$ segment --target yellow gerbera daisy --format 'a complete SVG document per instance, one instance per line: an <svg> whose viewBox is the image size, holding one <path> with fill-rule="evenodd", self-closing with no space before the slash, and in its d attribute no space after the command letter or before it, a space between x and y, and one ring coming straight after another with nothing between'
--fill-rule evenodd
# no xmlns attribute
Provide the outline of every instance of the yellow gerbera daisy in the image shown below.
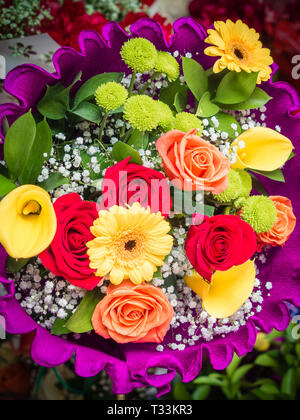
<svg viewBox="0 0 300 420"><path fill-rule="evenodd" d="M235 23L229 19L226 22L220 21L214 22L215 30L211 29L208 30L209 37L204 42L215 45L204 50L206 55L217 57L221 57L214 65L214 72L218 73L227 68L231 71L241 72L242 70L249 73L254 72L259 72L258 79L258 83L269 80L271 76L272 70L270 66L274 63L270 53L270 49L264 48L259 40L260 36L254 29L250 29L246 24L239 20Z"/></svg>
<svg viewBox="0 0 300 420"><path fill-rule="evenodd" d="M91 228L91 232L96 238L87 244L90 261L90 268L97 270L96 275L100 277L109 276L111 283L118 285L125 279L129 279L136 284L140 284L144 281L150 282L158 267L164 265L164 259L171 251L173 244L173 237L167 234L170 230L170 225L165 220L161 213L151 213L150 208L146 209L142 207L139 203L135 203L130 207L126 208L118 206L111 207L108 211L104 210L99 212L99 217Z"/></svg>

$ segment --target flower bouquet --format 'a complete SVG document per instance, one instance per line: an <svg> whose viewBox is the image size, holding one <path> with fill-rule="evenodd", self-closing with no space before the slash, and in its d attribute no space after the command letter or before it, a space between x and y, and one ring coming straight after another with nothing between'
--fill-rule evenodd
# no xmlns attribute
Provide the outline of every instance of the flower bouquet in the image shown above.
<svg viewBox="0 0 300 420"><path fill-rule="evenodd" d="M85 31L79 36L80 53L66 47L57 51L54 57L55 74L50 74L36 66L26 65L14 69L6 78L5 87L20 103L0 105L2 148L0 195L1 282L5 290L0 300L0 314L5 318L7 332L14 334L35 333L32 349L32 358L42 366L55 367L75 356L75 373L84 377L94 376L104 368L114 381L114 393L126 393L137 387L153 385L163 394L178 371L186 383L196 377L207 355L215 369L225 369L236 353L241 356L252 350L258 333L285 329L291 320L286 302L300 305L299 229L295 226L300 207L298 194L300 118L291 114L299 105L298 95L288 84L271 82L276 68L268 50L263 47L256 32L240 21L216 22L208 34L193 19L183 18L174 23L174 35L168 43L159 24L151 19L143 19L132 25L130 36L117 24L111 22L104 27L102 37L94 31ZM163 375L155 375L155 367L166 369Z"/></svg>

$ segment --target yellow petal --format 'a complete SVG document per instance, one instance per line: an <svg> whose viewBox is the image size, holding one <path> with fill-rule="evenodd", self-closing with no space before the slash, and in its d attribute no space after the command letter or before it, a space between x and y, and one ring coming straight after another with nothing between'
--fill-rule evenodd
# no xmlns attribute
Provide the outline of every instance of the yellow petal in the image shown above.
<svg viewBox="0 0 300 420"><path fill-rule="evenodd" d="M234 267L225 272L217 271L213 276L211 285L207 284L200 275L196 273L189 277L185 277L186 284L196 293L200 296L203 302L203 306L209 315L218 319L228 318L238 311L251 295L254 287L256 275L255 265L253 261L250 260L242 265Z"/></svg>
<svg viewBox="0 0 300 420"><path fill-rule="evenodd" d="M45 250L51 243L55 235L57 227L57 222L55 212L52 205L50 197L46 191L39 187L31 185L27 185L17 188L7 195L3 199L0 203L0 218L1 222L0 235L0 241L10 256L17 259L22 258L30 258L36 256Z"/></svg>
<svg viewBox="0 0 300 420"><path fill-rule="evenodd" d="M190 276L185 276L184 280L188 287L189 286L202 300L206 299L209 293L210 289L210 284L205 281L195 270L193 270L193 274Z"/></svg>
<svg viewBox="0 0 300 420"><path fill-rule="evenodd" d="M241 149L239 147L237 152L238 156L236 163L232 165L232 169L246 169L244 168L263 171L273 171L282 167L286 162L290 156L294 148L292 142L286 137L274 130L263 127L257 127L248 130L238 137L234 145L238 145L242 140L245 144L245 147Z"/></svg>
<svg viewBox="0 0 300 420"><path fill-rule="evenodd" d="M116 268L118 267L113 267L110 273L110 280L112 284L117 285L121 284L123 282L124 278L124 271L120 269Z"/></svg>

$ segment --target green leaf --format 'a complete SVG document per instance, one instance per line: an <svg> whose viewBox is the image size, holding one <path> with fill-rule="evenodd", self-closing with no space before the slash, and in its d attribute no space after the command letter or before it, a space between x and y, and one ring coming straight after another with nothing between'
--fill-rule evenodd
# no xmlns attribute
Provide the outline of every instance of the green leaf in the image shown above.
<svg viewBox="0 0 300 420"><path fill-rule="evenodd" d="M229 104L224 104L223 103L222 108L230 110L244 110L257 109L265 105L272 99L265 91L258 87L256 87L253 92L251 96L245 101L238 104L228 105Z"/></svg>
<svg viewBox="0 0 300 420"><path fill-rule="evenodd" d="M103 170L108 168L110 166L110 162L109 161L103 153L103 152L96 153L96 154L92 156L90 155L85 151L81 151L80 154L82 160L81 163L84 169L89 170L90 174L90 179L95 180L99 180L99 176L100 178ZM97 158L97 162L100 166L100 173L95 173L92 169L92 164L91 160L94 156Z"/></svg>
<svg viewBox="0 0 300 420"><path fill-rule="evenodd" d="M201 98L199 102L198 108L197 111L197 116L204 118L208 118L213 116L217 114L220 110L219 106L211 102L211 96L210 92L205 92Z"/></svg>
<svg viewBox="0 0 300 420"><path fill-rule="evenodd" d="M231 363L226 370L227 373L229 377L231 377L235 371L236 371L243 359L243 358L238 357L235 353L233 359Z"/></svg>
<svg viewBox="0 0 300 420"><path fill-rule="evenodd" d="M246 100L252 95L256 86L258 73L247 73L243 71L239 73L237 72L231 72L226 75L222 80L217 90L215 102L223 104L237 104Z"/></svg>
<svg viewBox="0 0 300 420"><path fill-rule="evenodd" d="M169 84L167 88L165 88L161 89L160 94L160 100L165 103L174 111L176 111L176 109L174 105L176 96L179 94L183 97L187 97L188 88L185 84L181 84L181 83L178 79L174 82Z"/></svg>
<svg viewBox="0 0 300 420"><path fill-rule="evenodd" d="M300 361L300 343L298 343L297 345L296 343L295 350L295 351L299 361Z"/></svg>
<svg viewBox="0 0 300 420"><path fill-rule="evenodd" d="M255 362L256 365L264 367L268 367L277 368L279 367L279 363L267 354L259 355Z"/></svg>
<svg viewBox="0 0 300 420"><path fill-rule="evenodd" d="M72 313L70 313L68 317L65 319L63 319L57 318L52 329L51 334L56 336L67 335L71 333L72 333L65 325L71 317L72 315Z"/></svg>
<svg viewBox="0 0 300 420"><path fill-rule="evenodd" d="M8 167L6 167L2 164L0 164L0 174L6 178L9 178L9 172L7 168Z"/></svg>
<svg viewBox="0 0 300 420"><path fill-rule="evenodd" d="M187 97L187 92L185 92L185 94L182 92L177 92L174 101L174 105L177 112L178 113L184 112L186 110L188 98Z"/></svg>
<svg viewBox="0 0 300 420"><path fill-rule="evenodd" d="M219 125L217 129L221 131L222 132L227 132L230 138L234 138L235 140L236 136L235 134L237 131L240 135L243 132L240 125L236 119L231 115L223 112L221 112L216 115L217 120L219 121ZM232 129L232 124L235 124L237 127L237 129Z"/></svg>
<svg viewBox="0 0 300 420"><path fill-rule="evenodd" d="M84 120L85 120L98 124L101 122L102 117L102 113L99 107L98 106L93 104L86 101L84 101L80 103L76 109L72 110L72 113L80 117Z"/></svg>
<svg viewBox="0 0 300 420"><path fill-rule="evenodd" d="M291 368L286 373L283 379L282 385L281 389L282 393L286 394L292 398L290 399L295 399L297 392L297 377L296 370Z"/></svg>
<svg viewBox="0 0 300 420"><path fill-rule="evenodd" d="M178 295L178 290L177 279L175 275L173 274L172 274L168 277L163 279L164 281L164 288L168 289L168 288L173 286L174 288L174 295L175 293L177 297Z"/></svg>
<svg viewBox="0 0 300 420"><path fill-rule="evenodd" d="M93 330L92 321L91 323L92 316L96 307L103 297L98 286L92 291L88 291L78 307L76 311L69 320L65 323L65 327L70 331L74 333L79 333L79 334L88 332Z"/></svg>
<svg viewBox="0 0 300 420"><path fill-rule="evenodd" d="M118 162L119 162L125 159L130 156L131 157L131 161L132 163L136 163L142 165L142 160L138 152L130 146L127 144L120 141L114 145L111 156L112 156L112 159Z"/></svg>
<svg viewBox="0 0 300 420"><path fill-rule="evenodd" d="M208 77L205 71L201 65L196 61L190 58L183 57L182 59L183 67L183 71L186 83L196 99L197 99L199 102L203 95L208 89Z"/></svg>
<svg viewBox="0 0 300 420"><path fill-rule="evenodd" d="M37 109L43 116L52 120L59 120L65 118L66 113L69 109L69 96L71 87L67 88L64 87L60 81L54 86L48 86L45 96L42 99L38 104Z"/></svg>
<svg viewBox="0 0 300 420"><path fill-rule="evenodd" d="M224 381L221 379L222 375L219 375L219 377L216 377L212 375L211 375L204 377L200 377L195 380L194 383L198 385L206 385L219 387L223 387L224 385Z"/></svg>
<svg viewBox="0 0 300 420"><path fill-rule="evenodd" d="M232 380L231 378L232 384L235 384L242 380L247 374L254 366L252 364L248 364L246 365L245 365L236 370L232 376Z"/></svg>
<svg viewBox="0 0 300 420"><path fill-rule="evenodd" d="M185 385L179 380L175 383L175 385L173 391L174 399L180 401L192 400L192 396L191 395L187 390Z"/></svg>
<svg viewBox="0 0 300 420"><path fill-rule="evenodd" d="M11 180L0 174L0 197L2 197L9 193L16 188L16 187L15 183L11 181Z"/></svg>
<svg viewBox="0 0 300 420"><path fill-rule="evenodd" d="M34 184L36 180L41 172L44 163L49 157L51 152L52 144L52 135L51 130L46 120L45 120L37 124L36 129L36 135L33 142L27 144L26 152L23 156L24 165L22 173L19 176L19 180L21 184ZM46 158L44 154L48 156Z"/></svg>
<svg viewBox="0 0 300 420"><path fill-rule="evenodd" d="M149 133L143 133L137 130L134 130L127 144L132 147L136 150L138 151L138 150L142 149L146 150L149 142Z"/></svg>
<svg viewBox="0 0 300 420"><path fill-rule="evenodd" d="M192 395L192 399L196 401L203 401L207 400L209 396L211 391L211 387L207 385L203 385L198 387L197 388Z"/></svg>
<svg viewBox="0 0 300 420"><path fill-rule="evenodd" d="M11 176L16 181L23 171L29 156L28 154L30 151L36 135L36 123L30 111L17 119L9 129L4 142L4 158Z"/></svg>
<svg viewBox="0 0 300 420"><path fill-rule="evenodd" d="M82 102L91 99L94 95L96 91L99 86L105 83L114 81L115 82L120 83L124 77L124 73L103 73L93 77L83 84L77 92L74 98L74 104L73 109L77 108L78 105Z"/></svg>
<svg viewBox="0 0 300 420"><path fill-rule="evenodd" d="M265 384L263 385L259 388L261 392L266 393L264 394L278 395L280 392L277 387L275 383L275 381L273 384L269 383L270 384Z"/></svg>
<svg viewBox="0 0 300 420"><path fill-rule="evenodd" d="M288 159L288 161L294 158L296 155L293 151Z"/></svg>
<svg viewBox="0 0 300 420"><path fill-rule="evenodd" d="M255 190L261 194L266 196L270 196L269 195L264 186L258 178L253 174L249 172L250 175L252 179L253 189Z"/></svg>
<svg viewBox="0 0 300 420"><path fill-rule="evenodd" d="M60 186L69 184L69 179L64 177L63 176L61 173L57 172L58 173L51 173L48 178L48 179L40 183L39 186L48 192L60 187Z"/></svg>
<svg viewBox="0 0 300 420"><path fill-rule="evenodd" d="M208 216L209 217L213 217L215 213L215 207L208 205L205 204L204 207L204 215Z"/></svg>
<svg viewBox="0 0 300 420"><path fill-rule="evenodd" d="M253 395L255 395L259 400L266 401L274 401L275 399L274 395L268 394L264 392L259 389L256 389L252 391Z"/></svg>
<svg viewBox="0 0 300 420"><path fill-rule="evenodd" d="M30 260L31 259L15 259L9 256L8 256L6 264L6 268L8 272L12 273L16 273L20 271Z"/></svg>
<svg viewBox="0 0 300 420"><path fill-rule="evenodd" d="M277 170L269 172L264 171L252 170L253 172L264 176L272 180L280 182L285 183L285 178L283 173L281 169L277 169Z"/></svg>
<svg viewBox="0 0 300 420"><path fill-rule="evenodd" d="M2 131L4 135L5 137L9 129L9 125L7 117L5 116L2 120Z"/></svg>

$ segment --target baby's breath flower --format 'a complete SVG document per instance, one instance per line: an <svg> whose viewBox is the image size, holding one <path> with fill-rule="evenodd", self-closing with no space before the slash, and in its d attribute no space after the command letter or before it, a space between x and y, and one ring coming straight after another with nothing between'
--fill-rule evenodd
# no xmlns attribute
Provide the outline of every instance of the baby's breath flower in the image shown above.
<svg viewBox="0 0 300 420"><path fill-rule="evenodd" d="M198 118L193 114L192 114L184 112L177 114L177 115L175 119L175 129L185 132L189 132L193 129L197 129L197 133L200 137L201 136L203 132L203 126L201 120Z"/></svg>
<svg viewBox="0 0 300 420"><path fill-rule="evenodd" d="M122 106L128 97L128 93L124 86L118 83L114 82L109 82L100 86L99 86L95 93L96 102L98 106L104 108L107 112L116 110Z"/></svg>
<svg viewBox="0 0 300 420"><path fill-rule="evenodd" d="M134 96L128 99L125 104L124 111L124 118L129 122L132 127L142 132L151 131L157 128L160 122L161 117L159 111L159 107L157 106L157 102L148 96L144 95L140 95L138 96Z"/></svg>
<svg viewBox="0 0 300 420"><path fill-rule="evenodd" d="M166 74L169 80L173 81L179 78L180 72L179 64L175 58L167 52L164 52L160 51L157 55L157 59L155 65L155 70L160 73Z"/></svg>
<svg viewBox="0 0 300 420"><path fill-rule="evenodd" d="M123 60L133 71L143 73L147 72L151 70L155 67L155 63L157 58L157 51L155 46L151 42L146 39L142 38L135 38L130 40L124 44L121 50L121 55Z"/></svg>

